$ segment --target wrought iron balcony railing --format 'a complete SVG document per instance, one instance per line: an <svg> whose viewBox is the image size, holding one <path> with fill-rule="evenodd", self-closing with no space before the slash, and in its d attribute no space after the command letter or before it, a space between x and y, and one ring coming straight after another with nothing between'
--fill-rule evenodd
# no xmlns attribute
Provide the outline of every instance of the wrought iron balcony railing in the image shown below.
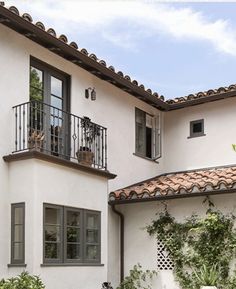
<svg viewBox="0 0 236 289"><path fill-rule="evenodd" d="M29 150L36 150L62 158L73 161L76 160L81 164L93 167L99 169L107 170L107 129L104 127L90 121L90 119L86 117L82 118L47 104L36 101L31 101L13 107L15 115L15 150L13 153Z"/></svg>

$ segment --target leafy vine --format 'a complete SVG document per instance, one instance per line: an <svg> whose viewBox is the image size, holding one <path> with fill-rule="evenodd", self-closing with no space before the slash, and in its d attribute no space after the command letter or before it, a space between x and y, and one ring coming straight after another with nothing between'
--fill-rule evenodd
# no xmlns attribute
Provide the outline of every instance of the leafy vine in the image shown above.
<svg viewBox="0 0 236 289"><path fill-rule="evenodd" d="M234 228L235 217L231 214L225 215L221 212L214 209L214 204L207 198L209 207L205 216L200 217L194 214L183 222L177 222L175 218L168 212L167 208L161 213L157 215L157 219L152 221L150 225L146 227L147 231L150 235L154 235L163 242L166 248L170 253L174 266L174 272L176 279L183 289L198 289L203 285L210 285L202 283L204 279L200 274L204 272L207 276L207 269L214 277L214 281L218 288L228 288L226 289L236 288L236 278L230 275L230 266L235 256L236 248L236 232ZM209 280L205 282L211 282Z"/></svg>

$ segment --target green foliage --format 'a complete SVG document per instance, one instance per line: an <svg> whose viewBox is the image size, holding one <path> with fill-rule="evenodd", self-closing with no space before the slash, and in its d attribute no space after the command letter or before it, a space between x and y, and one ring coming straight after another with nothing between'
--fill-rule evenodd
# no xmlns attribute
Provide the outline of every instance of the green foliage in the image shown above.
<svg viewBox="0 0 236 289"><path fill-rule="evenodd" d="M174 264L174 272L176 279L180 284L183 289L199 289L201 285L205 285L206 281L214 283L220 288L229 289L234 289L232 284L236 285L236 279L229 277L230 262L235 258L236 244L236 233L234 227L235 216L231 215L224 215L219 211L213 209L213 204L209 201L209 208L203 218L193 215L182 223L177 222L174 217L169 214L167 210L159 214L156 219L147 228L148 233L155 236L164 243L166 249L170 252L172 260ZM206 277L209 273L212 276Z"/></svg>
<svg viewBox="0 0 236 289"><path fill-rule="evenodd" d="M142 267L140 264L136 264L130 271L130 274L124 278L123 283L122 281L118 288L116 289L139 289L137 288L144 289L151 289L150 282L154 275L157 275L157 272L153 270L153 271L148 270L144 271L143 272Z"/></svg>
<svg viewBox="0 0 236 289"><path fill-rule="evenodd" d="M13 278L6 279L8 280L2 279L0 282L0 289L44 289L45 287L41 280L38 276L33 276L31 275L27 272L22 272L21 274Z"/></svg>
<svg viewBox="0 0 236 289"><path fill-rule="evenodd" d="M197 271L193 269L193 273L194 273L196 277L199 282L199 284L201 284L205 286L216 286L218 283L219 277L219 273L215 264L210 267L208 267L204 264L203 264L199 271Z"/></svg>
<svg viewBox="0 0 236 289"><path fill-rule="evenodd" d="M236 153L236 144L232 144L232 148Z"/></svg>
<svg viewBox="0 0 236 289"><path fill-rule="evenodd" d="M30 100L42 101L43 95L42 97L43 84L41 79L40 78L39 74L40 72L34 68L32 67L31 66L30 75Z"/></svg>

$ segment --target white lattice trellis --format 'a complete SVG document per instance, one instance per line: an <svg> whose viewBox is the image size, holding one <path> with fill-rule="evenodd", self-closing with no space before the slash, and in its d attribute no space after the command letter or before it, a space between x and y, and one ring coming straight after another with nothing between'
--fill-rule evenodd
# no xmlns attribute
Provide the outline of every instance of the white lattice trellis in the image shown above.
<svg viewBox="0 0 236 289"><path fill-rule="evenodd" d="M165 246L161 240L157 240L157 268L160 270L172 270L174 267L173 263L171 259L171 253L166 250Z"/></svg>

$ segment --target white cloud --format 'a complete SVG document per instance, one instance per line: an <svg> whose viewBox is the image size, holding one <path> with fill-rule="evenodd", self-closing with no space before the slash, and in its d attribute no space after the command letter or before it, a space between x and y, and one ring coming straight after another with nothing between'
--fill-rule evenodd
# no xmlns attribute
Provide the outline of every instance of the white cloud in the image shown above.
<svg viewBox="0 0 236 289"><path fill-rule="evenodd" d="M151 36L155 37L160 34L165 35L174 39L194 41L205 41L211 44L217 51L236 56L236 28L231 25L227 20L221 19L213 21L208 19L207 16L200 12L185 8L178 8L172 7L170 3L166 4L160 3L153 1L137 1L93 0L68 0L64 1L54 0L35 0L32 5L32 0L14 0L6 2L9 4L15 4L30 9L36 15L42 16L51 19L61 31L59 32L64 32L63 27L73 27L79 31L91 30L95 32L102 32L101 35L107 40L111 41L114 45L118 45L127 49L134 49L137 38L144 36ZM127 30L124 35L116 29L121 24L127 23Z"/></svg>

